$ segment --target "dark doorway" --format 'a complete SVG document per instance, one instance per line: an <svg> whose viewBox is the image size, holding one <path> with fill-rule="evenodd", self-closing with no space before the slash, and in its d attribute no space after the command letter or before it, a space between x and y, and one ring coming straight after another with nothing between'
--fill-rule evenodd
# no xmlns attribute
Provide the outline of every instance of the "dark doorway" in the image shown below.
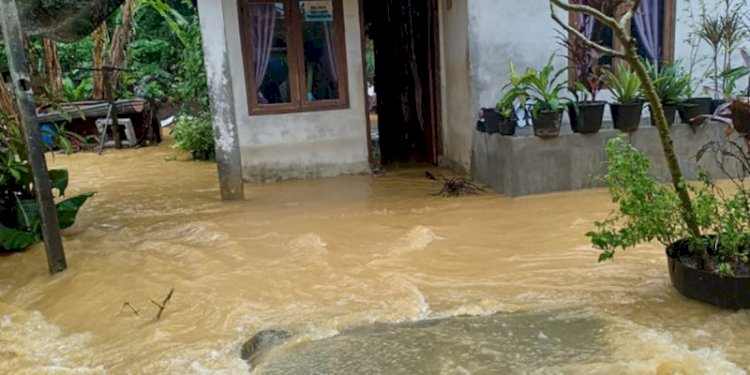
<svg viewBox="0 0 750 375"><path fill-rule="evenodd" d="M371 41L371 48L374 59L374 75L371 79L375 89L376 99L378 142L381 164L386 165L408 162L436 164L441 153L440 126L439 35L437 0L364 0L364 15L367 40Z"/></svg>

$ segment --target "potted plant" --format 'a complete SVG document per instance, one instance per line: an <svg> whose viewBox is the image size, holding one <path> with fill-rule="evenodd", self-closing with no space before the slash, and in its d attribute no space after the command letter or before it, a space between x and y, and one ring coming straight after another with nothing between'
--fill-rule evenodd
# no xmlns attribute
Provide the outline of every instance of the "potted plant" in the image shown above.
<svg viewBox="0 0 750 375"><path fill-rule="evenodd" d="M689 186L700 230L701 236L692 235L680 211L680 201L673 187L662 184L650 175L650 161L624 139L619 137L609 141L606 149L608 157L608 171L603 179L618 207L608 218L595 224L596 229L587 234L595 248L601 250L599 261L610 260L617 251L634 247L640 243L657 240L666 247L670 278L675 288L689 298L731 309L750 308L750 233L747 229L750 224L750 191L743 182L748 170L742 170L736 175L726 175L734 182L736 193L730 193L718 187L704 171L699 174L701 183ZM713 154L718 163L725 164L740 161L750 167L750 156L743 146L730 140L709 143L698 154L698 159Z"/></svg>
<svg viewBox="0 0 750 375"><path fill-rule="evenodd" d="M610 104L614 127L615 128L625 132L631 132L636 130L639 126L643 109L642 88L641 82L637 75L628 68L621 65L616 74L611 72L607 72L610 90L616 102Z"/></svg>
<svg viewBox="0 0 750 375"><path fill-rule="evenodd" d="M607 68L600 63L600 54L577 38L571 38L567 35L560 34L560 44L567 49L570 65L574 72L572 76L574 82L570 89L575 99L567 106L572 130L578 133L596 133L601 129L606 101L597 101L597 95L604 85ZM597 23L586 22L587 19L581 18L575 27L580 33L587 33L587 28L593 28ZM590 30L590 34L596 34L595 30ZM598 4L603 6L605 2Z"/></svg>
<svg viewBox="0 0 750 375"><path fill-rule="evenodd" d="M561 93L566 89L566 84L559 79L567 70L566 68L560 69L556 69L553 64L554 54L553 54L546 65L540 70L529 68L522 77L521 83L522 91L533 103L531 108L532 116L532 122L535 136L542 138L552 138L558 136L561 128L563 111L569 102L569 99L561 97Z"/></svg>
<svg viewBox="0 0 750 375"><path fill-rule="evenodd" d="M674 63L663 64L660 68L657 64L648 64L649 77L653 82L657 95L660 101L669 126L673 125L675 119L678 106L683 103L683 96L686 91L690 81L688 76L682 72L678 64ZM651 124L655 127L655 116L652 111L651 115Z"/></svg>
<svg viewBox="0 0 750 375"><path fill-rule="evenodd" d="M705 172L700 173L703 183L699 186L687 184L675 153L664 111L654 110L659 139L671 180L671 186L664 185L650 175L650 161L619 136L609 141L606 150L609 157L608 172L604 178L617 208L606 220L595 223L596 230L589 233L593 245L602 251L600 260L611 259L617 250L634 247L641 243L656 240L666 244L670 276L675 287L686 296L726 307L742 308L750 306L749 260L750 248L750 203L750 193L744 187L743 182L735 177L736 193L724 192L719 194ZM549 0L553 7L552 19L564 28L571 29L554 11L554 7L569 11L580 11L595 15L598 20L611 26L616 37L626 47L617 51L588 40L598 48L627 62L641 80L644 94L652 108L661 108L660 99L647 69L639 57L626 23L637 14L636 2L625 6L617 17L606 16L585 6L572 6L565 0ZM733 142L717 147L716 158L722 164L724 157L741 170L739 176L747 176L750 169L750 158L742 145ZM698 159L708 153L709 147L698 152ZM579 33L575 37L589 40L586 36Z"/></svg>
<svg viewBox="0 0 750 375"><path fill-rule="evenodd" d="M505 91L505 92L497 104L495 110L499 118L499 133L504 136L511 136L515 134L516 127L515 104L516 100L523 94L516 88L512 88Z"/></svg>

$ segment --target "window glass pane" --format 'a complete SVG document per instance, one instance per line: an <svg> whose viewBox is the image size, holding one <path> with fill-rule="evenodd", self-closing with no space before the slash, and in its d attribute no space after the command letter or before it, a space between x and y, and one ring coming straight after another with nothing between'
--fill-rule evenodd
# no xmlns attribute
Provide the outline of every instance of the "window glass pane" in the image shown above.
<svg viewBox="0 0 750 375"><path fill-rule="evenodd" d="M337 58L340 48L344 48L336 44L337 39L336 30L334 26L334 12L333 1L329 0L301 1L299 3L302 25L305 77L305 90L304 94L309 101L339 99L338 81L340 69Z"/></svg>
<svg viewBox="0 0 750 375"><path fill-rule="evenodd" d="M284 4L280 2L269 2L267 3L250 3L250 24L253 49L255 80L257 86L258 104L291 103L289 75L288 43Z"/></svg>

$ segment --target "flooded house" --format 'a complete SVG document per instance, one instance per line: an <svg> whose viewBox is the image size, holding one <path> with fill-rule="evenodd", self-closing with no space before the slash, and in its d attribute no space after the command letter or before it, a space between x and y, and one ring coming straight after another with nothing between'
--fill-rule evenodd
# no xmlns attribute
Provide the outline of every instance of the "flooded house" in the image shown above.
<svg viewBox="0 0 750 375"><path fill-rule="evenodd" d="M590 175L603 170L605 141L619 133L610 127L592 135L572 134L569 129L555 139L538 139L522 128L514 138L477 132L475 128L479 108L495 106L510 76L508 61L513 60L520 71L528 67L541 68L555 52L555 65L562 68L568 64L560 39L560 28L550 18L550 3L545 0L523 1L501 0L281 0L277 1L225 0L198 2L206 47L209 78L214 70L222 74L210 80L211 91L224 91L220 108L235 127L243 180L262 181L333 176L368 172L373 164L372 137L377 133L381 164L410 163L445 166L470 175L501 193L516 196L589 187ZM690 48L683 44L695 20L682 15L689 2L678 0L646 0L633 27L643 57L655 61L677 61L689 58ZM686 163L694 163L686 156L724 131L718 127L699 129L698 137L686 126L673 128L673 136ZM655 129L647 126L629 136L656 162L655 174L667 177ZM377 123L369 113L365 50L369 42L374 50ZM560 14L562 18L577 22L578 16Z"/></svg>

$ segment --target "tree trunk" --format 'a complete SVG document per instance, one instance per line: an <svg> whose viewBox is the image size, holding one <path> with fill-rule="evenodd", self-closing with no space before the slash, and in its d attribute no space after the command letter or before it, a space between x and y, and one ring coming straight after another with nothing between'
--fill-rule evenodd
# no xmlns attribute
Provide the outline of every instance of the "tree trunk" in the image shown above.
<svg viewBox="0 0 750 375"><path fill-rule="evenodd" d="M96 29L92 37L94 45L93 48L93 87L92 98L95 100L106 100L106 89L104 77L102 70L105 64L105 45L107 37L107 33L106 22Z"/></svg>
<svg viewBox="0 0 750 375"><path fill-rule="evenodd" d="M40 59L35 44L34 39L30 37L24 37L24 47L27 57L32 90L37 93L42 93L45 89L43 82L46 82L46 77L44 77L40 69Z"/></svg>
<svg viewBox="0 0 750 375"><path fill-rule="evenodd" d="M14 103L14 99L12 95L3 81L0 75L0 114L8 115L12 117L16 120L18 120L17 111Z"/></svg>
<svg viewBox="0 0 750 375"><path fill-rule="evenodd" d="M121 9L121 24L116 27L110 44L109 65L112 70L108 75L105 85L110 95L108 98L111 105L116 101L117 90L119 81L120 73L119 69L123 67L130 34L131 25L133 20L134 0L126 0ZM112 131L116 149L122 148L122 143L119 132L119 127L117 123L117 116L116 107L112 105Z"/></svg>
<svg viewBox="0 0 750 375"><path fill-rule="evenodd" d="M126 0L121 9L121 24L116 27L113 33L110 45L109 62L110 67L116 68L118 69L123 67L130 35L133 18L134 0ZM119 71L115 71L112 75L113 82L117 83L119 79Z"/></svg>
<svg viewBox="0 0 750 375"><path fill-rule="evenodd" d="M47 39L43 39L46 72L48 87L53 92L60 92L62 89L62 72L59 60L56 43L54 41Z"/></svg>

